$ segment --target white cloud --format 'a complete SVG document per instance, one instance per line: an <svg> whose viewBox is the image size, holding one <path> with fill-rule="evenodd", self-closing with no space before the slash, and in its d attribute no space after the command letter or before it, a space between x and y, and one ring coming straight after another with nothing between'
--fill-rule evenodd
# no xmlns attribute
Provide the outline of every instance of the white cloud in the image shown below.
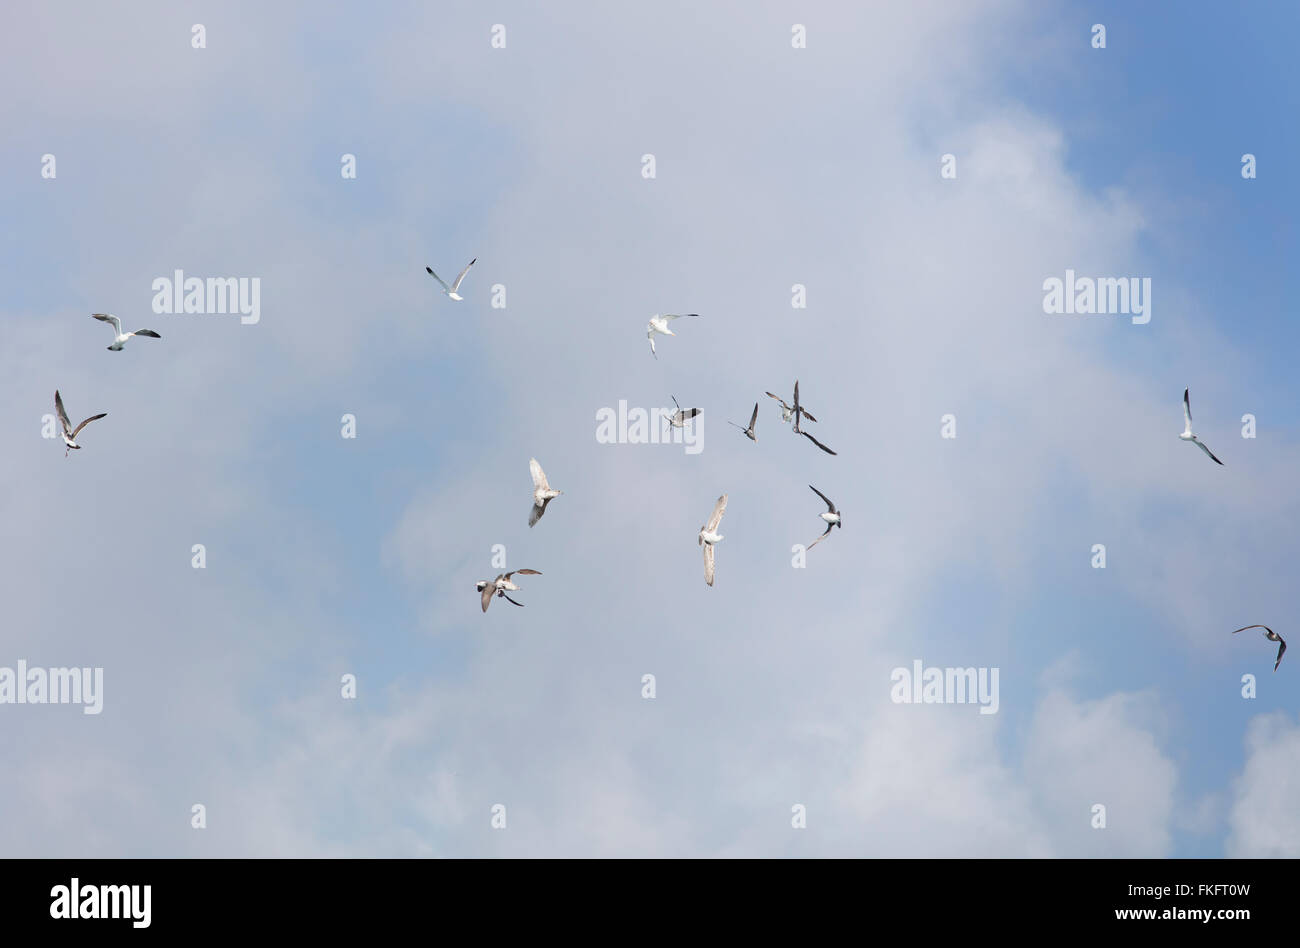
<svg viewBox="0 0 1300 948"><path fill-rule="evenodd" d="M1300 855L1300 820L1295 803L1300 790L1300 768L1295 764L1300 758L1300 727L1285 711L1252 717L1245 736L1246 758L1242 772L1234 784L1234 797L1229 815L1229 834L1226 844L1226 855L1232 858L1294 858Z"/></svg>

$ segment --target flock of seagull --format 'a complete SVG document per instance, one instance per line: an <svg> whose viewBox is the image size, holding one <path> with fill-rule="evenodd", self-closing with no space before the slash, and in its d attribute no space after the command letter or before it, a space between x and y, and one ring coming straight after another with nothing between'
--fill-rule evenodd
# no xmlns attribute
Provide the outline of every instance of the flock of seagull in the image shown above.
<svg viewBox="0 0 1300 948"><path fill-rule="evenodd" d="M728 495L724 494L718 498L706 524L700 527L697 537L698 545L702 547L706 585L713 586L715 574L715 545L725 537L717 532L728 502ZM838 454L800 426L801 420L816 422L816 418L800 403L799 382L795 379L792 406L771 392L765 393L780 404L783 424L793 421L793 431L805 437L827 454L834 455ZM647 322L647 332L652 354L656 359L655 334L675 336L675 332L668 328L668 322L685 316L697 318L700 314L655 314ZM828 523L827 530L807 546L809 550L827 536L835 526L842 526L840 514L830 500L813 486L808 485L828 506L828 511L819 516ZM697 408L683 409L673 396L676 412L664 416L673 428L682 428L702 410ZM755 402L748 426L728 421L753 442L757 441L755 429L758 415L758 402Z"/></svg>
<svg viewBox="0 0 1300 948"><path fill-rule="evenodd" d="M715 576L715 545L725 538L718 531L727 506L728 495L724 493L718 498L708 519L699 529L697 541L703 552L705 582L712 588ZM807 438L826 454L838 454L802 428L802 421L817 422L800 400L799 381L795 380L791 404L770 391L764 393L780 405L782 423L792 423L792 432ZM533 457L529 463L533 489L528 525L534 528L544 515L550 502L564 493L551 487L539 462ZM503 598L518 606L524 605L506 594L521 588L510 579L516 575L542 575L539 570L517 569L498 575L495 579L478 581L474 586L481 595L481 609L485 613L494 597ZM55 390L55 405L65 447L65 457L73 450L82 450L76 438L86 426L107 416L106 412L90 415L73 428L59 390ZM110 324L114 334L109 351L120 352L132 337L161 339L160 334L150 328L124 332L119 318L113 314L93 313L92 318ZM647 330L652 355L657 359L655 335L676 336L669 323L682 317L700 317L695 313L683 314L656 314L649 319ZM828 537L836 527L842 528L842 514L832 500L814 486L808 486L828 507L819 517L826 523L826 530L807 546L809 550ZM1184 429L1179 438L1195 445L1217 464L1224 464L1192 430L1189 390L1185 388L1183 397ZM439 284L444 295L453 301L463 301L459 288L478 258L473 258L448 286L429 266L425 269ZM683 409L673 396L676 412L664 415L673 427L682 428L702 412L699 408ZM1287 646L1280 635L1266 625L1249 625L1235 630L1233 634L1251 629L1262 629L1267 640L1279 643L1274 668L1276 672ZM753 442L757 442L756 427L759 406L756 400L747 426L729 422Z"/></svg>

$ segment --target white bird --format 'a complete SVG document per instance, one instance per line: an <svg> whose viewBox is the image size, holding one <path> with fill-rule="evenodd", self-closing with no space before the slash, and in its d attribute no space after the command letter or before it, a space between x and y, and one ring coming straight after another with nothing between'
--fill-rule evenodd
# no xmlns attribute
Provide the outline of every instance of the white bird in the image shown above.
<svg viewBox="0 0 1300 948"><path fill-rule="evenodd" d="M758 410L758 404L756 401L748 428L740 426L738 423L728 422L728 423L738 428L752 441L756 442L755 427Z"/></svg>
<svg viewBox="0 0 1300 948"><path fill-rule="evenodd" d="M674 402L678 409L675 414L670 414L665 410L664 414L669 420L671 427L683 428L686 422L698 415L702 413L702 409L694 408L687 410L683 410L680 405L674 397L672 397Z"/></svg>
<svg viewBox="0 0 1300 948"><path fill-rule="evenodd" d="M668 322L685 316L696 317L700 314L671 314L661 315L657 314L651 317L647 325L647 337L650 342L652 354L657 359L654 337L656 333L672 336L677 334L668 328Z"/></svg>
<svg viewBox="0 0 1300 948"><path fill-rule="evenodd" d="M517 591L520 587L509 580L515 573L531 575L542 575L539 571L528 569L521 569L498 575L494 581L478 581L475 588L481 592L482 610L485 614L494 595L504 598L520 607L524 606L506 595L506 591Z"/></svg>
<svg viewBox="0 0 1300 948"><path fill-rule="evenodd" d="M460 301L464 298L458 294L458 289L469 270L476 261L475 257L458 275L449 287L430 267L426 266L426 271L438 281L443 288L444 294L454 301Z"/></svg>
<svg viewBox="0 0 1300 948"><path fill-rule="evenodd" d="M841 514L830 500L813 486L809 485L812 490L828 505L828 511L818 515L828 524L825 532L808 546L808 550L825 538L838 525L842 530L842 519Z"/></svg>
<svg viewBox="0 0 1300 948"><path fill-rule="evenodd" d="M726 508L728 500L728 494L723 494L718 499L706 525L701 527L698 536L698 545L702 545L705 570L705 578L707 585L712 586L714 582L715 565L713 545L725 538L716 532Z"/></svg>
<svg viewBox="0 0 1300 948"><path fill-rule="evenodd" d="M1251 625L1240 629L1234 630L1233 634L1242 631L1254 628L1259 628L1265 630L1265 638L1271 641L1275 641L1280 643L1276 658L1274 670L1276 672L1287 646L1284 640L1276 633L1265 625Z"/></svg>
<svg viewBox="0 0 1300 948"><path fill-rule="evenodd" d="M1184 390L1184 403L1185 431L1179 435L1181 440L1189 441L1195 444L1212 460L1221 465L1223 464L1192 431L1188 388Z"/></svg>
<svg viewBox="0 0 1300 948"><path fill-rule="evenodd" d="M113 344L106 348L110 351L121 351L128 339L134 336L139 336L153 338L162 338L158 333L149 329L142 329L127 333L123 333L120 319L114 315L110 314L95 313L90 315L98 320L111 324L115 332Z"/></svg>
<svg viewBox="0 0 1300 948"><path fill-rule="evenodd" d="M82 448L75 440L78 433L90 423L106 416L107 413L100 413L85 419L74 429L72 428L59 391L56 390L55 402L57 414L61 425L63 439L65 443L65 458L70 450Z"/></svg>
<svg viewBox="0 0 1300 948"><path fill-rule="evenodd" d="M538 461L534 457L529 463L531 475L534 486L533 496L534 500L529 519L530 528L536 524L544 514L547 506L551 500L564 492L552 489L547 482L546 476Z"/></svg>

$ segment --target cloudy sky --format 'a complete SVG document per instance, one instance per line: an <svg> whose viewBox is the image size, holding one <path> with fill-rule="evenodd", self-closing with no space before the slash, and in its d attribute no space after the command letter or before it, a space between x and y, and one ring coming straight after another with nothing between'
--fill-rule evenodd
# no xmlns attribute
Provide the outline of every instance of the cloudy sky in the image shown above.
<svg viewBox="0 0 1300 948"><path fill-rule="evenodd" d="M1247 19L1216 4L659 2L655 4L566 3L393 4L341 12L309 4L9 5L0 32L0 312L4 321L0 665L103 667L103 713L68 705L0 704L0 855L20 856L1300 856L1300 655L1272 670L1276 645L1234 628L1260 622L1297 637L1297 330L1290 284L1297 248L1295 8L1258 4ZM1151 318L1045 314L1043 282L1069 270L1091 277L1151 279ZM154 312L152 282L175 272L260 280L260 318ZM702 448L597 442L600 409L670 405L699 405ZM998 669L999 707L893 702L892 672L923 666ZM833 458L786 430L764 390L787 394L795 378ZM543 571L483 615L473 582L493 575L497 544L509 565ZM41 433L58 387L75 421L105 410L70 457ZM720 493L730 494L714 588L705 586L696 533ZM651 358L644 324L662 311L701 313ZM530 456L564 493L530 531ZM98 311L162 333L113 354ZM823 527L811 483L837 501L846 525L793 565ZM1179 440L1182 389L1190 386L1196 427L1224 466ZM475 256L460 304L442 297L424 266L450 277ZM761 398L756 444L732 430Z"/></svg>

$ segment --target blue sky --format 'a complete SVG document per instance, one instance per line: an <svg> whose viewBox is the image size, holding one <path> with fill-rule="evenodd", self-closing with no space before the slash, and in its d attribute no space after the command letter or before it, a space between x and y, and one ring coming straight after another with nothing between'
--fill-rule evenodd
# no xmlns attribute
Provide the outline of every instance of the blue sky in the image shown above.
<svg viewBox="0 0 1300 948"><path fill-rule="evenodd" d="M1297 341L1287 280L1296 249L1294 8L1273 3L1225 14L1216 6L989 2L846 9L834 4L501 5L492 11L416 4L338 14L293 5L143 5L130 23L97 8L18 8L0 41L3 207L0 304L11 339L1 356L7 444L1 662L105 667L105 712L0 704L0 737L17 763L0 805L27 818L0 831L7 855L263 855L1300 856L1298 723L1289 660L1272 673L1273 645L1236 626L1267 622L1285 636L1294 607L1296 404L1287 361ZM1081 275L1152 278L1153 320L1044 315L1041 282L1069 268ZM1000 711L890 703L890 672L919 658L929 666L1000 668ZM261 279L262 318L151 313L152 280L175 271ZM703 409L701 455L666 446L596 443L601 407L668 405L672 396ZM795 377L835 458L787 436L764 390L787 393ZM544 574L483 616L472 584L493 574L491 547ZM70 459L38 434L57 386L75 417L108 410ZM722 491L730 494L714 588L703 585L695 532ZM846 523L794 570L791 549L821 532L811 482L838 502ZM530 456L566 494L529 530ZM643 326L657 312L702 313L651 359ZM108 354L100 310L163 334ZM1182 388L1222 469L1178 439ZM424 266L449 277L477 255L462 304L441 297ZM744 418L762 400L755 445L723 423ZM358 676L358 699L339 698L341 675ZM957 155L957 180L939 179L942 154ZM791 24L808 26L807 49L790 48ZM357 180L339 177L341 155L357 155ZM808 309L791 309L793 283L808 286ZM1107 544L1107 569L1090 568L1092 544ZM1257 155L1259 178L1241 179L1244 152ZM209 828L190 828L193 804L208 807ZM1107 25L1106 49L1090 47L1091 24ZM1239 437L1244 413L1258 417L1258 438ZM207 48L190 47L191 24L207 26ZM357 439L339 437L344 413L357 416ZM808 807L807 830L790 828L794 804ZM957 439L939 438L945 413L957 416ZM44 153L57 156L57 179L40 178ZM489 826L496 803L508 807L508 829ZM190 568L194 543L206 545L207 569Z"/></svg>

